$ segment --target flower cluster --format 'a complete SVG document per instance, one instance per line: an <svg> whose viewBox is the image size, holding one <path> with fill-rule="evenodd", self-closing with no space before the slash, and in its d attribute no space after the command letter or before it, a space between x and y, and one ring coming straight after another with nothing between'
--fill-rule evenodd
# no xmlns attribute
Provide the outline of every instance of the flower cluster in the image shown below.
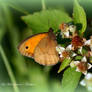
<svg viewBox="0 0 92 92"><path fill-rule="evenodd" d="M70 67L76 67L76 71L79 72L81 72L85 75L87 75L87 70L92 68L92 64L91 66L92 60L92 35L89 40L85 40L87 39L80 36L79 35L77 32L78 32L76 26L73 24L62 23L59 28L60 28L60 33L62 36L61 40L62 38L63 40L67 38L67 39L71 39L69 40L71 41L66 43L70 43L66 46L67 45L63 46L62 44L57 46L56 49L61 59L60 59L63 63L63 61L65 58L70 59L71 59Z"/></svg>
<svg viewBox="0 0 92 92"><path fill-rule="evenodd" d="M61 32L61 34L64 36L62 37L69 38L71 37L71 32L73 36L74 35L76 31L76 26L72 24L70 24L62 23L59 28L60 28Z"/></svg>

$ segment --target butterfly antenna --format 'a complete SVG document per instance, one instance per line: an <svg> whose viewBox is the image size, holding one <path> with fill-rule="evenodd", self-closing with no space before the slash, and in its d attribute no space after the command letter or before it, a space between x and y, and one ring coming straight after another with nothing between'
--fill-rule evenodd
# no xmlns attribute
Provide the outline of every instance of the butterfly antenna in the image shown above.
<svg viewBox="0 0 92 92"><path fill-rule="evenodd" d="M49 19L48 18L48 28L50 25Z"/></svg>
<svg viewBox="0 0 92 92"><path fill-rule="evenodd" d="M50 27L50 22L48 18L48 22L49 32L53 32L53 30L51 26Z"/></svg>

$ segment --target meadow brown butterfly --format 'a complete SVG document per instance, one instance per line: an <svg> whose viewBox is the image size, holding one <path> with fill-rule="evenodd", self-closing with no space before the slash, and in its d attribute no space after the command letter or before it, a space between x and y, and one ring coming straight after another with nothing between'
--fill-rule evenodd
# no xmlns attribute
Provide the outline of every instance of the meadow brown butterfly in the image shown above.
<svg viewBox="0 0 92 92"><path fill-rule="evenodd" d="M51 27L48 32L37 34L30 37L29 37L21 43L18 47L19 52L23 55L25 56L34 58L34 60L38 63L42 65L47 65L48 66L57 64L59 60L59 57L57 52L56 49L57 44L56 37L53 32L53 30Z"/></svg>

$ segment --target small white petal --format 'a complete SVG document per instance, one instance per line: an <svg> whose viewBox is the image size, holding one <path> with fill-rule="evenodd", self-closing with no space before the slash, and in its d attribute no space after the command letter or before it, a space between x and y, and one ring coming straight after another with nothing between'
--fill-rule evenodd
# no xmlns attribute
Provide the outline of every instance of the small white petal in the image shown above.
<svg viewBox="0 0 92 92"><path fill-rule="evenodd" d="M80 72L79 68L76 68L76 71L79 72Z"/></svg>
<svg viewBox="0 0 92 92"><path fill-rule="evenodd" d="M58 52L60 54L63 52Z"/></svg>
<svg viewBox="0 0 92 92"><path fill-rule="evenodd" d="M73 67L71 68L75 67L74 61L73 61L70 63L70 67Z"/></svg>
<svg viewBox="0 0 92 92"><path fill-rule="evenodd" d="M91 41L92 40L88 40L83 44L86 45L90 45Z"/></svg>
<svg viewBox="0 0 92 92"><path fill-rule="evenodd" d="M59 33L63 36L61 37L64 38L64 33L63 32Z"/></svg>
<svg viewBox="0 0 92 92"><path fill-rule="evenodd" d="M56 51L59 52L60 52L60 51L59 47L56 47Z"/></svg>
<svg viewBox="0 0 92 92"><path fill-rule="evenodd" d="M83 62L87 62L87 58L84 56L81 61Z"/></svg>
<svg viewBox="0 0 92 92"><path fill-rule="evenodd" d="M70 59L72 58L68 57L66 58Z"/></svg>
<svg viewBox="0 0 92 92"><path fill-rule="evenodd" d="M64 56L61 54L60 57L61 58Z"/></svg>
<svg viewBox="0 0 92 92"><path fill-rule="evenodd" d="M89 62L88 65L88 69L92 68L92 66Z"/></svg>
<svg viewBox="0 0 92 92"><path fill-rule="evenodd" d="M64 32L64 35L67 37L69 37L69 31L65 31L67 32Z"/></svg>
<svg viewBox="0 0 92 92"><path fill-rule="evenodd" d="M59 51L60 49L60 45L58 45L57 47L56 45L56 50Z"/></svg>
<svg viewBox="0 0 92 92"><path fill-rule="evenodd" d="M72 33L76 31L76 26L72 25L69 26L70 32L72 32Z"/></svg>
<svg viewBox="0 0 92 92"><path fill-rule="evenodd" d="M72 44L71 44L67 46L66 49L67 50L72 50Z"/></svg>
<svg viewBox="0 0 92 92"><path fill-rule="evenodd" d="M85 77L85 79L90 80L92 77L92 73L88 73Z"/></svg>
<svg viewBox="0 0 92 92"><path fill-rule="evenodd" d="M66 49L64 47L60 47L60 49L62 52Z"/></svg>
<svg viewBox="0 0 92 92"><path fill-rule="evenodd" d="M85 86L86 86L86 81L84 80L83 79L80 83L80 85Z"/></svg>
<svg viewBox="0 0 92 92"><path fill-rule="evenodd" d="M84 71L83 74L86 75L87 75L87 71Z"/></svg>
<svg viewBox="0 0 92 92"><path fill-rule="evenodd" d="M60 55L65 49L65 48L60 46L59 44L58 46L56 46L57 53L58 51Z"/></svg>
<svg viewBox="0 0 92 92"><path fill-rule="evenodd" d="M82 55L82 47L80 47L79 50Z"/></svg>
<svg viewBox="0 0 92 92"><path fill-rule="evenodd" d="M74 64L77 65L81 62L79 61L74 61Z"/></svg>
<svg viewBox="0 0 92 92"><path fill-rule="evenodd" d="M65 31L66 32L70 32L68 31L70 30L68 26Z"/></svg>
<svg viewBox="0 0 92 92"><path fill-rule="evenodd" d="M74 53L73 52L72 57L74 57L78 54Z"/></svg>

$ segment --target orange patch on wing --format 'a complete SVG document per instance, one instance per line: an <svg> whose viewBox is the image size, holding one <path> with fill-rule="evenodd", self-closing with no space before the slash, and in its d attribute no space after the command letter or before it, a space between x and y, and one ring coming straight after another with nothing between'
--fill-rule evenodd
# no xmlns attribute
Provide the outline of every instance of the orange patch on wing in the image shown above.
<svg viewBox="0 0 92 92"><path fill-rule="evenodd" d="M33 54L34 52L34 50L38 44L41 40L42 39L47 36L47 33L43 33L45 34L41 34L31 37L33 38L28 39L26 43L24 44L27 45L29 44L30 45L30 49L29 52Z"/></svg>
<svg viewBox="0 0 92 92"><path fill-rule="evenodd" d="M21 54L29 57L33 57L34 51L34 50L38 44L42 39L48 35L48 33L42 33L40 34L39 34L32 36L28 38L19 45L18 48ZM26 48L27 46L27 50Z"/></svg>

